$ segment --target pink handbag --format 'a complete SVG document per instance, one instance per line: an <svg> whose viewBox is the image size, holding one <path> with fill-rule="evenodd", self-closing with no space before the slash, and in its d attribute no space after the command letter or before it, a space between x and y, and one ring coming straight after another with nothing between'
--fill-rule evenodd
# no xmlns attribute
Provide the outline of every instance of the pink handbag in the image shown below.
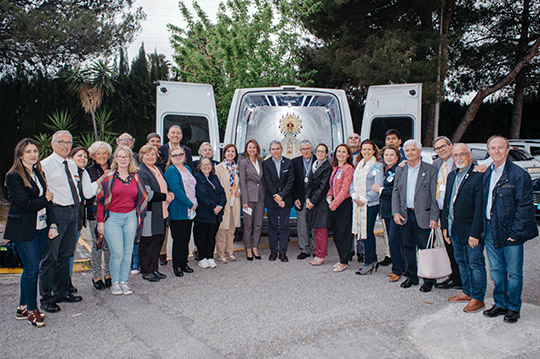
<svg viewBox="0 0 540 359"><path fill-rule="evenodd" d="M449 276L452 273L450 261L445 248L442 242L442 238L436 235L435 229L432 229L427 243L426 249L419 249L417 254L418 270L418 277L432 279L437 279Z"/></svg>

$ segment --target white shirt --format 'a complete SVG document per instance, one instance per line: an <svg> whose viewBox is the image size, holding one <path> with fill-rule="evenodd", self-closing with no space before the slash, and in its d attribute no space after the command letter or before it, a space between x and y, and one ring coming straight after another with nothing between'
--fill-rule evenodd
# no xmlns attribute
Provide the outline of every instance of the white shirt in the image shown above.
<svg viewBox="0 0 540 359"><path fill-rule="evenodd" d="M415 168L407 164L408 175L407 173L407 187L406 204L407 208L414 208L414 204L416 185L418 178L419 171L421 163L421 160Z"/></svg>
<svg viewBox="0 0 540 359"><path fill-rule="evenodd" d="M47 227L46 216L46 208L43 208L37 212L36 226L36 230L40 230L45 228ZM32 177L37 186L39 190L39 196L42 196L44 193L44 191L39 180L38 179L35 173L34 174L33 172Z"/></svg>
<svg viewBox="0 0 540 359"><path fill-rule="evenodd" d="M258 159L257 161L257 158L255 162L252 161L252 165L253 164L258 175L260 175L260 171Z"/></svg>
<svg viewBox="0 0 540 359"><path fill-rule="evenodd" d="M46 178L48 189L54 196L53 203L62 206L66 206L73 205L74 203L70 187L63 162L65 160L55 152L41 162ZM68 162L68 166L78 192L78 181L82 180L83 193L85 198L89 199L95 196L98 186L96 182L92 183L88 174L85 169L80 179L78 173L78 168L74 161L70 159L66 159Z"/></svg>
<svg viewBox="0 0 540 359"><path fill-rule="evenodd" d="M486 210L486 216L489 221L491 218L490 211L491 213L492 203L492 196L494 188L497 183L502 175L503 171L504 171L505 163L501 165L496 170L494 164L492 164L492 170L490 178L490 182L487 201Z"/></svg>
<svg viewBox="0 0 540 359"><path fill-rule="evenodd" d="M444 201L446 188L446 183L448 176L448 175L453 164L453 160L451 156L450 158L445 161L443 161L440 168L439 167L437 178L441 175L442 167L446 162L446 175L443 181L443 185L439 188L439 196L437 199L439 209L442 210L444 205Z"/></svg>

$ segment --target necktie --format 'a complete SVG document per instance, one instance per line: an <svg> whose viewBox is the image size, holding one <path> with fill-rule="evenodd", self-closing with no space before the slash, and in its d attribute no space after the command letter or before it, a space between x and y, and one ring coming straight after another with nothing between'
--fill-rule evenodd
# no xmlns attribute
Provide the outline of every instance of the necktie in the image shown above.
<svg viewBox="0 0 540 359"><path fill-rule="evenodd" d="M78 192L73 180L72 175L69 169L67 160L64 160L63 162L68 181L72 195L75 207L78 208L80 202Z"/></svg>
<svg viewBox="0 0 540 359"><path fill-rule="evenodd" d="M441 166L441 171L440 176L439 176L437 181L436 198L439 199L441 187L442 186L444 185L446 181L447 168L447 164L445 161L442 167Z"/></svg>

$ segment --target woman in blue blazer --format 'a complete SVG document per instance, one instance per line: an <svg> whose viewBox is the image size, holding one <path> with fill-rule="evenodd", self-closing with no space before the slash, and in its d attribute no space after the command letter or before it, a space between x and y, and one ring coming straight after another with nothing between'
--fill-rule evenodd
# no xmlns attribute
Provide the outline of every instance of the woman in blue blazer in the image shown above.
<svg viewBox="0 0 540 359"><path fill-rule="evenodd" d="M20 285L20 301L15 318L22 320L26 319L35 326L40 327L45 325L44 319L45 313L41 314L37 307L37 285L40 260L45 248L48 239L53 239L59 234L51 210L53 194L47 191L47 186L39 159L39 150L33 139L25 138L16 145L14 153L14 163L6 176L6 184L10 206L5 230L4 238L14 242L15 247L21 258L24 267Z"/></svg>
<svg viewBox="0 0 540 359"><path fill-rule="evenodd" d="M216 235L222 220L224 207L227 201L225 192L220 183L219 179L215 174L214 165L210 157L201 157L195 178L197 182L196 189L196 194L198 205L196 212L195 223L193 232L195 241L199 254L199 266L202 268L215 268L216 264L213 257Z"/></svg>
<svg viewBox="0 0 540 359"><path fill-rule="evenodd" d="M195 216L195 211L197 207L197 202L195 190L196 185L196 181L189 166L184 166L186 153L183 147L170 148L165 178L169 189L174 195L174 200L170 203L168 208L171 233L173 239L172 250L173 272L178 277L182 277L184 273L192 273L193 269L188 266L188 252L192 226L192 221Z"/></svg>

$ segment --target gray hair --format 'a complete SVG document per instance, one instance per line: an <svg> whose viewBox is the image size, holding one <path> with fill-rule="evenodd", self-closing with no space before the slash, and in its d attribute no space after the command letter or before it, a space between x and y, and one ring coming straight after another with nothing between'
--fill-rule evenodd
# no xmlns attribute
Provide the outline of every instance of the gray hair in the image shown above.
<svg viewBox="0 0 540 359"><path fill-rule="evenodd" d="M203 156L203 147L208 146L212 148L212 145L208 142L206 141L202 143L199 147L198 152L199 156Z"/></svg>
<svg viewBox="0 0 540 359"><path fill-rule="evenodd" d="M112 153L112 149L111 145L103 141L96 141L88 148L89 156L93 158L96 153L101 150L105 150L109 155L109 157Z"/></svg>
<svg viewBox="0 0 540 359"><path fill-rule="evenodd" d="M437 136L433 141L432 145L435 146L435 143L439 141L440 140L444 140L448 146L452 145L452 142L448 137L444 136Z"/></svg>
<svg viewBox="0 0 540 359"><path fill-rule="evenodd" d="M422 145L419 140L413 139L409 139L411 140L408 140L404 143L403 148L405 149L406 146L410 145L414 145L417 149L418 150L422 150Z"/></svg>
<svg viewBox="0 0 540 359"><path fill-rule="evenodd" d="M169 133L172 128L177 128L182 132L183 132L180 126L178 125L171 125L168 130Z"/></svg>
<svg viewBox="0 0 540 359"><path fill-rule="evenodd" d="M464 143L457 143L455 144L454 144L452 152L455 151L458 146L465 146L465 147L467 151L467 153L470 153L471 151L468 145Z"/></svg>
<svg viewBox="0 0 540 359"><path fill-rule="evenodd" d="M65 130L59 130L53 134L52 141L56 141L56 138L60 135L65 134L70 136L71 140L73 140L72 134L69 131Z"/></svg>
<svg viewBox="0 0 540 359"><path fill-rule="evenodd" d="M313 146L309 140L303 140L300 142L300 146L307 144L308 145L312 148L313 148Z"/></svg>
<svg viewBox="0 0 540 359"><path fill-rule="evenodd" d="M269 145L269 150L273 144L279 144L280 148L282 148L282 144L281 141L277 140L272 140Z"/></svg>

